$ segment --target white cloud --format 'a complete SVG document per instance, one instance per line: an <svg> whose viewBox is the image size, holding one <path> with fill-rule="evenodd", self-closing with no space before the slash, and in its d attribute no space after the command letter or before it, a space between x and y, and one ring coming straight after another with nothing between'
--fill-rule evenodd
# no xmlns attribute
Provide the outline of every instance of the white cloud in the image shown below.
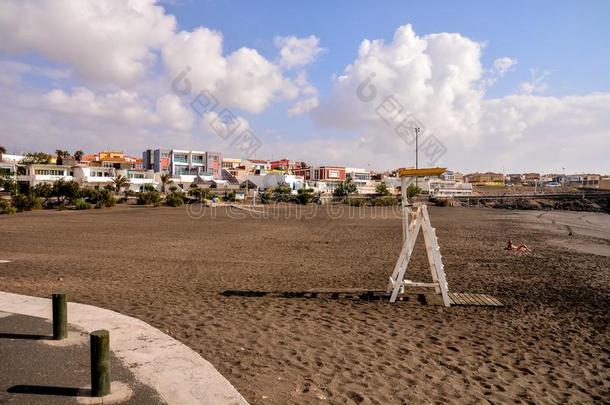
<svg viewBox="0 0 610 405"><path fill-rule="evenodd" d="M417 37L409 24L397 29L392 41L364 40L361 44L356 58L335 81L331 96L313 111L320 124L338 129L342 135L327 139L313 138L310 146L300 143L289 149L309 154L302 158L333 163L345 162L366 167L372 160L380 168L389 168L414 164L414 145L407 144L394 132L399 121L410 114L422 123L424 140L432 132L448 149L444 156L433 164L447 165L458 170L514 170L552 170L558 167L570 167L574 170L610 171L609 163L603 152L610 150L610 94L605 93L562 97L543 97L532 94L545 91L548 72L533 71L531 81L520 88L527 95L514 95L493 99L485 99L486 80L481 63L481 45L459 34L441 33ZM497 59L492 69L498 75L507 74L517 63L514 58ZM378 112L389 112L391 106L403 113L398 115L382 114L390 123L385 122ZM394 103L381 104L391 95ZM426 157L420 154L420 162L426 163Z"/></svg>
<svg viewBox="0 0 610 405"><path fill-rule="evenodd" d="M53 61L74 67L83 78L123 85L130 84L143 75L146 70L155 60L154 50L166 41L172 35L175 25L174 17L165 14L163 8L155 5L153 0L107 0L101 1L55 0L38 1L30 0L7 0L0 3L0 49L11 52L37 52Z"/></svg>
<svg viewBox="0 0 610 405"><path fill-rule="evenodd" d="M287 69L303 66L309 64L314 61L323 50L319 45L319 38L311 34L309 37L299 38L295 36L275 37L274 42L277 48L280 49L280 66Z"/></svg>
<svg viewBox="0 0 610 405"><path fill-rule="evenodd" d="M606 156L610 146L610 93L594 93L581 96L548 97L529 95L513 95L497 99L485 100L484 105L485 114L481 122L481 129L486 136L477 147L479 164L493 164L520 169L555 171L564 166L572 171L610 172L610 165Z"/></svg>
<svg viewBox="0 0 610 405"><path fill-rule="evenodd" d="M284 77L279 67L266 59L253 49L241 48L226 56L223 55L222 42L222 35L218 32L201 27L191 32L182 32L177 35L163 47L163 59L169 74L173 79L186 69L190 69L187 78L196 92L205 90L210 91L225 107L238 107L250 112L258 113L262 111L275 101L279 99L290 99L298 96L298 88L289 79Z"/></svg>
<svg viewBox="0 0 610 405"><path fill-rule="evenodd" d="M476 125L481 116L480 103L483 94L476 86L482 74L480 59L481 45L459 34L440 33L420 37L415 34L409 24L397 29L391 42L386 43L382 40L364 40L360 45L357 57L336 80L330 100L317 109L317 116L321 122L344 128L362 128L363 124L377 131L386 125L375 111L387 96L394 96L402 109L401 118L411 114L426 125L427 129L443 137L450 135L459 136L466 141L477 140ZM369 97L373 91L374 97Z"/></svg>
<svg viewBox="0 0 610 405"><path fill-rule="evenodd" d="M29 97L26 104L34 108L44 108L55 113L60 113L70 117L77 116L81 119L91 120L92 123L107 120L125 125L151 125L156 124L158 120L152 111L148 109L145 101L141 99L137 93L122 90L114 93L97 94L87 88L79 87L69 92L57 89L46 93L40 98Z"/></svg>
<svg viewBox="0 0 610 405"><path fill-rule="evenodd" d="M168 94L158 99L156 105L156 111L160 119L168 126L179 131L190 131L192 128L194 120L192 110L184 106L178 96L172 94Z"/></svg>
<svg viewBox="0 0 610 405"><path fill-rule="evenodd" d="M238 135L244 131L251 129L249 123L245 118L238 116L232 116L234 119L227 119L227 116L221 115L213 111L205 113L201 121L203 130L210 134L215 134L220 137L218 143L234 135Z"/></svg>
<svg viewBox="0 0 610 405"><path fill-rule="evenodd" d="M518 62L516 59L512 59L508 57L502 57L504 58L499 58L494 61L493 66L493 70L501 77L503 76L515 66Z"/></svg>
<svg viewBox="0 0 610 405"><path fill-rule="evenodd" d="M610 171L606 154L610 147L610 95L606 93L559 97L540 97L547 89L548 71L533 70L529 81L520 84L518 94L494 99L485 98L485 91L492 82L512 71L518 61L510 56L497 59L486 69L481 64L482 44L455 32L417 36L409 24L398 28L390 41L364 39L354 59L335 80L329 97L321 100L317 89L309 82L303 68L320 56L319 38L278 37L275 41L279 49L278 59L267 59L253 49L243 48L224 54L222 33L205 28L176 33L175 20L151 0L62 1L0 1L0 51L17 54L33 52L54 63L57 69L9 60L0 60L0 131L3 143L15 150L53 150L59 147L90 150L117 147L138 151L150 146L226 148L216 131L231 130L214 112L195 122L188 98L170 94L170 81L188 67L193 98L200 90L210 90L222 108L239 109L258 114L281 100L291 100L288 115L310 113L320 125L317 135L308 140L267 139L265 128L259 128L265 152L321 163L389 168L413 164L413 147L402 140L394 131L399 120L411 114L425 127L424 137L432 133L447 147L447 152L438 163L463 170L551 170L557 166L590 171ZM388 95L403 109L386 123L379 114ZM60 87L65 79L82 80L72 89ZM247 120L238 116L239 131L249 128ZM44 86L28 77L34 75L48 79ZM159 53L163 63L154 64Z"/></svg>
<svg viewBox="0 0 610 405"><path fill-rule="evenodd" d="M308 112L319 106L319 100L317 96L312 96L314 97L307 98L297 102L288 110L288 114L291 116L303 114Z"/></svg>
<svg viewBox="0 0 610 405"><path fill-rule="evenodd" d="M122 91L103 93L96 93L87 88L80 87L67 91L57 89L43 93L27 88L23 88L0 93L0 131L3 143L10 146L13 151L52 151L58 148L74 150L79 149L94 151L110 148L117 148L138 152L147 147L154 146L188 145L196 141L191 132L176 129L172 121L167 120L155 110L153 101L144 98L134 92Z"/></svg>
<svg viewBox="0 0 610 405"><path fill-rule="evenodd" d="M546 78L550 75L550 71L541 71L537 69L530 69L530 74L531 78L530 81L521 83L519 86L519 92L526 95L537 94L542 94L547 90L548 86L546 82Z"/></svg>
<svg viewBox="0 0 610 405"><path fill-rule="evenodd" d="M310 112L319 106L318 90L308 82L306 71L299 71L293 82L299 87L300 99L294 103L294 104L288 111L288 115L292 116L304 114Z"/></svg>

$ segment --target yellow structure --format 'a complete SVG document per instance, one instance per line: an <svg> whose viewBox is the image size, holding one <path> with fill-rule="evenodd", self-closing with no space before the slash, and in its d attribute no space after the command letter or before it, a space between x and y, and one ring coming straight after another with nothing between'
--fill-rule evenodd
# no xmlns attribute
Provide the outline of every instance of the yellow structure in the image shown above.
<svg viewBox="0 0 610 405"><path fill-rule="evenodd" d="M427 176L439 176L448 170L446 169L448 168L437 167L433 168L421 168L423 169L403 168L399 169L398 172L399 177L404 177Z"/></svg>
<svg viewBox="0 0 610 405"><path fill-rule="evenodd" d="M98 157L99 161L103 161L101 162L108 161L125 161L125 159L124 152L112 151L102 151L104 152L99 152Z"/></svg>

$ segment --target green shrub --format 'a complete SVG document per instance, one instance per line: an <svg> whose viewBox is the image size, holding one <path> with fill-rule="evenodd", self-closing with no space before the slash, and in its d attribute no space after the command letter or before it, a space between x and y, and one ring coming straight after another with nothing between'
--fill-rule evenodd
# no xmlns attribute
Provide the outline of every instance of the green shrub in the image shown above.
<svg viewBox="0 0 610 405"><path fill-rule="evenodd" d="M93 207L93 205L87 202L83 199L77 199L74 204L74 209L79 210L83 210L92 209Z"/></svg>
<svg viewBox="0 0 610 405"><path fill-rule="evenodd" d="M199 188L198 186L193 187L193 185L191 185L191 187L188 192L188 195L194 198L199 202L201 202L206 199L210 199L210 194L208 190L206 189Z"/></svg>
<svg viewBox="0 0 610 405"><path fill-rule="evenodd" d="M82 196L89 204L94 204L96 208L111 207L116 204L116 200L112 191L106 188L102 188L101 190L91 189L85 189L81 191Z"/></svg>
<svg viewBox="0 0 610 405"><path fill-rule="evenodd" d="M223 201L234 202L236 198L236 192L234 191L232 191L228 193L225 192L225 194L222 198Z"/></svg>
<svg viewBox="0 0 610 405"><path fill-rule="evenodd" d="M451 199L447 198L436 198L431 200L436 206L445 207L449 207L453 206L453 203Z"/></svg>
<svg viewBox="0 0 610 405"><path fill-rule="evenodd" d="M159 192L152 190L154 191L150 191L142 192L138 194L136 203L139 205L153 205L158 206L161 200L161 197Z"/></svg>
<svg viewBox="0 0 610 405"><path fill-rule="evenodd" d="M262 204L269 204L271 201L272 195L268 192L266 191L260 194L260 199Z"/></svg>
<svg viewBox="0 0 610 405"><path fill-rule="evenodd" d="M57 197L61 204L64 204L66 200L70 203L73 203L76 199L80 197L81 192L80 187L75 181L66 181L61 179L56 181L53 185L52 196Z"/></svg>
<svg viewBox="0 0 610 405"><path fill-rule="evenodd" d="M409 185L407 189L407 197L410 198L411 198L421 193L422 191L422 189L418 186L415 184L413 183Z"/></svg>
<svg viewBox="0 0 610 405"><path fill-rule="evenodd" d="M11 204L18 212L24 211L30 211L36 209L42 209L42 201L32 193L27 194L17 194L12 197Z"/></svg>
<svg viewBox="0 0 610 405"><path fill-rule="evenodd" d="M16 213L16 209L11 205L10 201L2 199L0 199L0 214L12 214Z"/></svg>
<svg viewBox="0 0 610 405"><path fill-rule="evenodd" d="M382 197L374 198L371 202L372 206L390 206L398 204L398 198L390 196L385 196L387 197Z"/></svg>
<svg viewBox="0 0 610 405"><path fill-rule="evenodd" d="M388 196L390 193L385 182L382 182L376 185L376 193L380 195L381 196Z"/></svg>
<svg viewBox="0 0 610 405"><path fill-rule="evenodd" d="M297 191L296 202L301 205L305 205L311 202L313 198L313 189L309 188L310 189L300 189Z"/></svg>
<svg viewBox="0 0 610 405"><path fill-rule="evenodd" d="M111 207L115 205L116 204L116 200L113 193L110 189L105 188L99 191L98 204L99 204L106 207Z"/></svg>
<svg viewBox="0 0 610 405"><path fill-rule="evenodd" d="M166 200L166 205L173 207L183 206L184 202L184 194L173 191L169 194L167 195Z"/></svg>
<svg viewBox="0 0 610 405"><path fill-rule="evenodd" d="M364 206L367 204L367 200L363 198L346 198L344 202L349 205L352 206Z"/></svg>
<svg viewBox="0 0 610 405"><path fill-rule="evenodd" d="M17 183L12 179L10 177L6 177L0 176L0 187L2 190L10 193L13 194L17 193L18 189L19 188Z"/></svg>

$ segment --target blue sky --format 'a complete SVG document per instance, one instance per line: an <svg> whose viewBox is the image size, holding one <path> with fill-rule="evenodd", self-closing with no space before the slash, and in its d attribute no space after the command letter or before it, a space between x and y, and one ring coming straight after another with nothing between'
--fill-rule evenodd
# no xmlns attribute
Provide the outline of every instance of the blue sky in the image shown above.
<svg viewBox="0 0 610 405"><path fill-rule="evenodd" d="M288 157L323 164L340 164L386 169L413 164L413 148L380 119L375 109L384 97L394 95L406 114L423 123L428 136L435 135L447 149L440 159L429 162L458 170L555 171L562 166L572 171L610 172L607 154L610 149L610 54L605 43L610 36L610 1L552 2L357 1L263 2L235 1L145 0L129 3L119 0L88 1L68 0L6 0L0 4L0 141L12 151L71 149L121 149L134 154L151 147L214 149L230 156L242 153L211 132L212 113L202 119L189 108L190 98L173 95L170 82L186 65L193 68L192 80L196 89L211 89L224 107L228 108L264 143L256 158ZM355 97L356 88L372 72L379 73L374 84L380 96L374 104L364 105Z"/></svg>
<svg viewBox="0 0 610 405"><path fill-rule="evenodd" d="M189 1L164 2L164 7L177 17L180 30L190 30L201 25L221 31L224 35L226 51L231 51L245 46L257 49L270 58L275 54L273 39L276 35L319 36L322 47L329 49L310 69L310 75L322 90L328 90L332 74L341 72L346 65L352 62L359 43L366 38L381 38L390 40L397 26L411 23L416 33L456 32L486 44L481 62L488 67L496 58L507 56L519 59L519 66L514 73L490 90L488 97L501 96L512 92L519 83L529 79L531 68L552 71L548 78L550 96L610 90L610 52L607 47L610 36L610 1L531 1L509 2L471 1L385 1L381 2L361 1L311 1L307 2L265 1L263 7L257 2L231 1Z"/></svg>

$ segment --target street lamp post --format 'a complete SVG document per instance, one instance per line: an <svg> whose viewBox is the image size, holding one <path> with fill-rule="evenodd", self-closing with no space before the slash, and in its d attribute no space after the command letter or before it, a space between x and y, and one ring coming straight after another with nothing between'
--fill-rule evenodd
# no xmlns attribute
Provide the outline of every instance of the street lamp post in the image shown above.
<svg viewBox="0 0 610 405"><path fill-rule="evenodd" d="M416 137L415 141L416 145L416 157L415 155L416 163L416 169L418 169L418 138L420 130L420 128L418 127L414 128L414 129ZM418 177L416 174L416 186L418 186Z"/></svg>

